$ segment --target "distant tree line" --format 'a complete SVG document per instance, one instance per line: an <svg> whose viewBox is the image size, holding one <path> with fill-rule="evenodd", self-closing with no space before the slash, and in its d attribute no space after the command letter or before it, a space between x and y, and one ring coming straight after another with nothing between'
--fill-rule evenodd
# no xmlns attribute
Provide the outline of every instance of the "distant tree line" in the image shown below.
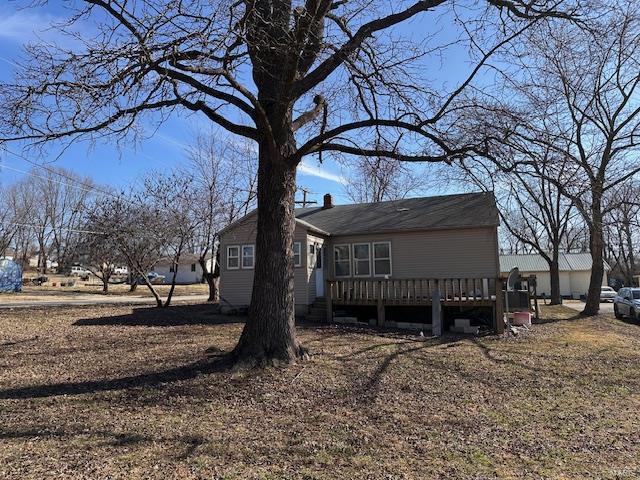
<svg viewBox="0 0 640 480"><path fill-rule="evenodd" d="M213 136L200 135L186 153L188 162L172 172L150 172L122 193L104 186L99 187L89 178L84 178L61 168L34 168L20 181L2 188L0 198L0 256L10 255L26 269L31 258L37 257L37 271L48 274L50 262L57 262L56 272L67 274L73 264L82 265L101 281L105 293L114 279L116 267L127 266L132 291L140 284L146 285L155 297L158 306L168 306L171 302L181 257L187 253L196 255L203 272L203 279L209 286L209 301L218 299L218 243L220 230L255 207L256 183L255 156L245 143L235 144L216 142ZM162 299L147 275L161 259L172 264L171 288L166 299Z"/></svg>
<svg viewBox="0 0 640 480"><path fill-rule="evenodd" d="M0 186L0 255L6 255L10 250L16 262L27 268L31 258L36 258L36 268L43 274L47 273L49 264L53 261L58 262L58 269L67 270L73 262L80 237L80 230L84 223L87 205L93 201L98 190L93 180L76 174L63 168L32 168L23 179L10 185Z"/></svg>

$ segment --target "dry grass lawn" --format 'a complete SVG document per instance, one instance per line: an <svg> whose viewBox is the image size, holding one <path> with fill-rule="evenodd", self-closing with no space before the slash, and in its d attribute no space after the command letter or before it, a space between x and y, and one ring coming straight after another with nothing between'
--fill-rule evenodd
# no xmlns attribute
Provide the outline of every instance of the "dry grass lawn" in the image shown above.
<svg viewBox="0 0 640 480"><path fill-rule="evenodd" d="M33 286L25 284L20 294L12 294L0 295L0 299L5 298L29 295L76 294L94 294L105 295L102 291L102 284L97 278L92 276L89 281L83 281L77 278L60 275L49 275L49 281L40 286ZM137 289L133 292L129 292L130 286L124 283L110 284L108 295L153 296L145 285L138 285ZM189 284L185 285L176 285L174 295L208 294L208 286L205 284ZM154 285L157 292L161 295L167 295L170 288L170 283L166 284ZM60 287L61 283L71 282L72 280L75 285ZM56 286L52 286L55 282Z"/></svg>
<svg viewBox="0 0 640 480"><path fill-rule="evenodd" d="M640 326L604 317L566 320L577 313L562 307L544 310L547 322L516 338L478 338L448 337L436 340L355 328L300 327L299 336L314 354L313 360L284 369L233 373L217 371L205 350L229 351L241 330L241 324L225 323L202 306L179 306L163 311L150 308L112 307L0 311L0 478L21 479L242 479L611 478L640 478Z"/></svg>

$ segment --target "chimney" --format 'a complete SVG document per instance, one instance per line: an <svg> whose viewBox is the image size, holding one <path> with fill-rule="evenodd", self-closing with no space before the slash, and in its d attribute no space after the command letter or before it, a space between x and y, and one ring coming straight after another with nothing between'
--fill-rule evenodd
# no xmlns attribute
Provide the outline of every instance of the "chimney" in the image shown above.
<svg viewBox="0 0 640 480"><path fill-rule="evenodd" d="M322 209L328 209L333 208L332 195L327 193L327 194L324 195L323 200L323 205Z"/></svg>

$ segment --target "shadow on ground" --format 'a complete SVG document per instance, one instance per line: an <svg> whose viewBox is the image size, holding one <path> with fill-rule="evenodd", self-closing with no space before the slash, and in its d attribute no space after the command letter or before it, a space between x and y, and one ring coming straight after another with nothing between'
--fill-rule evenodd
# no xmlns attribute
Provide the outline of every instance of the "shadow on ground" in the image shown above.
<svg viewBox="0 0 640 480"><path fill-rule="evenodd" d="M120 378L71 382L13 388L0 390L0 399L28 399L50 397L64 395L73 395L102 392L133 388L151 387L192 379L202 374L221 372L228 370L228 363L222 353L218 358L207 359L186 365L158 372L144 373Z"/></svg>
<svg viewBox="0 0 640 480"><path fill-rule="evenodd" d="M176 305L165 308L149 307L133 308L132 312L124 315L107 315L103 317L80 319L73 323L74 326L136 326L165 327L191 325L210 325L236 323L244 323L244 317L222 315L217 312L217 304L197 304L195 305Z"/></svg>

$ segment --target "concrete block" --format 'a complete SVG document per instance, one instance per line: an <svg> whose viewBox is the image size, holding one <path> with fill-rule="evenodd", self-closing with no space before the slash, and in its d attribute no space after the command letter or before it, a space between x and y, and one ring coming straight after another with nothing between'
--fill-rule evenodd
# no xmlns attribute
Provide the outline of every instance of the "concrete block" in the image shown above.
<svg viewBox="0 0 640 480"><path fill-rule="evenodd" d="M461 318L458 318L454 319L454 324L456 328L459 328L463 329L466 327L471 327L470 322L472 322L468 319Z"/></svg>

